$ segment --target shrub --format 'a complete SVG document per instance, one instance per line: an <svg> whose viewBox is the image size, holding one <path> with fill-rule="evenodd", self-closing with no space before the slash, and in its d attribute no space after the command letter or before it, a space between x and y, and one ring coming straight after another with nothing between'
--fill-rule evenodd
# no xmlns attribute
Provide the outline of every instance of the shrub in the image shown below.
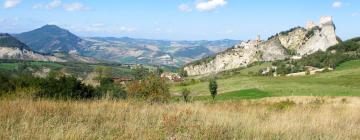
<svg viewBox="0 0 360 140"><path fill-rule="evenodd" d="M189 98L188 98L190 94L190 91L186 88L185 88L181 91L183 92L181 92L185 102L188 102L189 100Z"/></svg>
<svg viewBox="0 0 360 140"><path fill-rule="evenodd" d="M274 109L275 110L280 111L288 109L293 106L297 104L295 102L288 99L287 100L276 103L270 106L270 109Z"/></svg>
<svg viewBox="0 0 360 140"><path fill-rule="evenodd" d="M100 85L97 89L97 92L101 94L102 98L103 96L114 99L120 99L118 98L125 99L127 97L127 93L126 92L121 85L119 85L115 84L113 80L110 78L104 78L100 80Z"/></svg>
<svg viewBox="0 0 360 140"><path fill-rule="evenodd" d="M99 79L99 81L103 79L103 78L107 78L112 76L112 69L111 67L99 66L95 68L95 71L98 75L97 79Z"/></svg>
<svg viewBox="0 0 360 140"><path fill-rule="evenodd" d="M54 78L50 77L43 80L40 84L40 90L36 95L37 97L41 97L55 99L62 99L66 100L71 99L90 99L94 98L99 97L99 95L95 90L93 87L85 85L78 80L74 77L67 77L63 76L59 78Z"/></svg>
<svg viewBox="0 0 360 140"><path fill-rule="evenodd" d="M149 69L143 67L143 66L139 66L135 68L134 71L134 75L136 80L141 80L146 78L149 74Z"/></svg>
<svg viewBox="0 0 360 140"><path fill-rule="evenodd" d="M212 96L212 97L214 101L217 94L217 91L218 87L217 83L215 79L211 79L209 83L209 88L211 96Z"/></svg>
<svg viewBox="0 0 360 140"><path fill-rule="evenodd" d="M11 79L7 76L5 76L5 74L0 73L0 96L11 91L15 90L15 85Z"/></svg>
<svg viewBox="0 0 360 140"><path fill-rule="evenodd" d="M148 77L142 80L138 80L134 81L127 85L127 89L128 97L132 98L143 99L152 103L162 103L166 102L170 99L170 95L169 86L165 79L155 75L156 74L150 74Z"/></svg>
<svg viewBox="0 0 360 140"><path fill-rule="evenodd" d="M184 70L184 68L180 68L178 71L180 76L183 77L188 77L188 75L187 71Z"/></svg>

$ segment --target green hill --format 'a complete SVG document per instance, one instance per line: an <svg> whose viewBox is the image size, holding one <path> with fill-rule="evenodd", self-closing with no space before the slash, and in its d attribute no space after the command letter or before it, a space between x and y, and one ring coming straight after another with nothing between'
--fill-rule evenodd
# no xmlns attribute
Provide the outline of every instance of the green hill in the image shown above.
<svg viewBox="0 0 360 140"><path fill-rule="evenodd" d="M267 93L264 97L275 96L360 96L360 86L357 84L360 83L360 60L353 60L340 64L335 71L323 73L315 75L308 76L294 77L268 77L258 76L242 75L240 69L240 74L236 74L218 79L220 98L225 98L223 96L235 96L233 93L239 93L236 96L238 98L242 96L249 96L250 92L257 93ZM195 80L194 84L191 84L187 86L173 85L171 89L172 93L179 93L183 88L187 88L191 91L193 96L209 96L210 94L208 90L208 82L205 78L201 80ZM255 89L244 93L243 90ZM258 94L254 94L253 98L258 98Z"/></svg>
<svg viewBox="0 0 360 140"><path fill-rule="evenodd" d="M24 49L29 50L31 50L27 45L21 42L15 38L10 35L6 33L0 33L0 47L7 47L18 48L22 50Z"/></svg>
<svg viewBox="0 0 360 140"><path fill-rule="evenodd" d="M55 25L47 25L35 30L15 35L15 37L26 44L30 47L32 48L32 50L44 53L52 53L61 51L62 52L68 52L73 50L80 51L82 46L81 43L82 39L73 34L67 30L61 28Z"/></svg>

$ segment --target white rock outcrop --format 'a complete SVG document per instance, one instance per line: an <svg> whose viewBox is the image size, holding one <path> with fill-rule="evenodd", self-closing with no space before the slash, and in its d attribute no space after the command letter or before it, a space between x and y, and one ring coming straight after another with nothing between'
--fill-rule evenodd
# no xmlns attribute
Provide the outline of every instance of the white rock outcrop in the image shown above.
<svg viewBox="0 0 360 140"><path fill-rule="evenodd" d="M332 17L328 16L320 17L320 22L318 26L313 22L308 22L307 28L297 27L285 32L282 32L272 37L266 41L256 40L245 42L235 46L234 48L218 54L211 58L207 58L192 63L185 66L184 69L190 76L201 75L206 75L218 73L224 71L248 66L250 64L257 61L268 61L281 60L286 58L299 57L319 51L324 51L328 48L332 46L337 44L338 42Z"/></svg>
<svg viewBox="0 0 360 140"><path fill-rule="evenodd" d="M305 45L301 47L298 51L299 54L302 55L311 54L317 51L322 50L320 51L325 51L331 46L338 44L340 42L338 42L335 30L335 26L333 22L332 17L326 16L328 17L321 17L320 22L319 26L318 24L319 29L313 29L317 27L312 28L313 34L313 36L307 41Z"/></svg>
<svg viewBox="0 0 360 140"><path fill-rule="evenodd" d="M34 53L34 52L23 49L24 50L18 49L20 48L4 47L0 46L0 58L3 59L12 59L27 60L44 61L60 62L64 62L66 61L59 58L52 56L40 55L42 54Z"/></svg>

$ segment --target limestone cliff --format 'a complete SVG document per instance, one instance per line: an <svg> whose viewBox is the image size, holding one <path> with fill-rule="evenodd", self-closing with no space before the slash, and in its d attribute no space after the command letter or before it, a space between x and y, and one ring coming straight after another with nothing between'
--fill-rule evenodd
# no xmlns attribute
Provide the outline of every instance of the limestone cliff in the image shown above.
<svg viewBox="0 0 360 140"><path fill-rule="evenodd" d="M298 27L294 28L284 32L281 32L271 37L266 41L262 41L259 39L242 43L233 47L233 48L226 51L218 54L213 57L209 57L189 64L184 67L184 69L190 76L199 75L205 75L217 73L224 71L248 66L250 64L257 61L269 61L280 60L294 56L300 57L304 55L313 53L317 51L324 51L331 46L338 44L337 38L335 32L335 25L333 24L332 17L321 17L319 25L315 25L312 21L306 28Z"/></svg>
<svg viewBox="0 0 360 140"><path fill-rule="evenodd" d="M28 50L16 48L4 47L0 46L0 59L10 59L27 60L44 61L61 62L65 62L65 60L53 56L49 56L36 53L33 52Z"/></svg>
<svg viewBox="0 0 360 140"><path fill-rule="evenodd" d="M27 60L44 61L65 62L65 60L52 56L45 55L33 52L31 49L24 44L19 41L10 35L8 34L0 34L0 59L12 59Z"/></svg>

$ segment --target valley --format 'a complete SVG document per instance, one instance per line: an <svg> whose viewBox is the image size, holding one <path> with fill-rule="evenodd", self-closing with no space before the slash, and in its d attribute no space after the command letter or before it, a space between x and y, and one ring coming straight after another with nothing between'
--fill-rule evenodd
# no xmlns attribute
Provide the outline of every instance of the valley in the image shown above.
<svg viewBox="0 0 360 140"><path fill-rule="evenodd" d="M28 32L13 35L15 37L35 51L47 54L55 54L59 53L72 56L72 61L82 61L95 63L100 61L107 62L112 62L136 64L163 65L178 67L189 62L200 59L204 57L213 55L239 43L239 40L229 40L229 39L210 41L205 40L193 41L180 41L162 40L140 39L125 37L118 38L114 37L79 37L67 30L55 25L46 25L42 27Z"/></svg>
<svg viewBox="0 0 360 140"><path fill-rule="evenodd" d="M321 1L306 0L298 1L268 1L192 0L188 1L162 0L115 1L55 0L42 1L26 0L5 0L0 2L0 63L0 140L35 139L84 140L112 139L137 140L341 140L353 140L360 139L360 35L358 14L359 4L353 0Z"/></svg>

